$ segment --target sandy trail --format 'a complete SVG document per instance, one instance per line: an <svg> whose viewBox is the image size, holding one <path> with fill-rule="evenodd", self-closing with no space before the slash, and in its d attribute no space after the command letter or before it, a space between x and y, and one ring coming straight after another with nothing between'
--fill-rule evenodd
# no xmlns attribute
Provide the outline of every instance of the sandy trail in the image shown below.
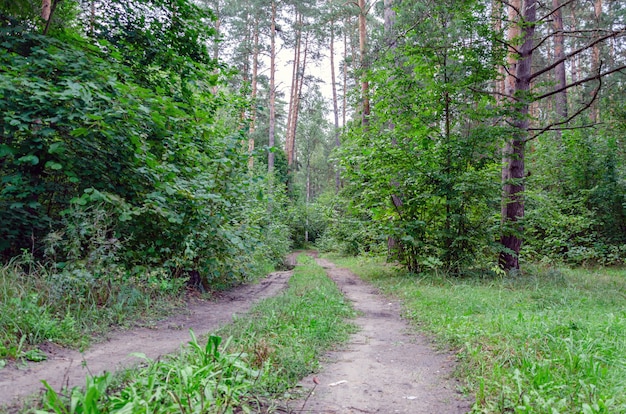
<svg viewBox="0 0 626 414"><path fill-rule="evenodd" d="M174 316L159 323L154 327L114 332L107 341L96 344L83 353L50 345L44 346L49 359L40 363L30 363L24 368L10 367L0 370L0 412L13 411L5 407L15 405L19 399L42 390L41 380L45 380L56 390L60 390L65 386L71 387L84 385L86 375L113 371L136 364L142 360L130 355L134 353L141 353L152 359L176 351L190 340L189 332L191 328L197 336L208 333L231 321L235 314L244 314L257 301L275 295L286 286L292 272L287 271L272 273L258 283L240 286L221 295L215 300L204 300L196 299L189 304L188 311L183 314Z"/></svg>
<svg viewBox="0 0 626 414"><path fill-rule="evenodd" d="M456 391L459 384L450 377L455 359L453 355L436 352L426 338L417 334L400 315L400 306L398 302L384 297L374 288L346 269L338 268L326 259L317 259L317 263L323 267L361 314L356 320L360 330L342 350L330 354L326 365L321 372L304 379L300 384L310 390L314 385L314 377L319 383L307 400L289 404L293 412L330 414L395 413L427 414L466 413L471 409L471 402Z"/></svg>

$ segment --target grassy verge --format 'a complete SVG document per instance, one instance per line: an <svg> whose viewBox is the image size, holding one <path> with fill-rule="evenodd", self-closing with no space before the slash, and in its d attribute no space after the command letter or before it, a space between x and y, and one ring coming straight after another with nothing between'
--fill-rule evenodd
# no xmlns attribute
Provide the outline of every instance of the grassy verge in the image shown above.
<svg viewBox="0 0 626 414"><path fill-rule="evenodd" d="M270 408L272 397L281 396L296 384L299 379L317 370L320 355L340 341L346 340L355 327L345 320L355 315L334 283L328 279L324 271L307 257L301 257L301 265L297 267L286 291L275 297L260 302L247 314L209 337L206 342L197 340L193 335L190 344L179 354L153 361L146 361L145 367L128 371L116 377L108 375L89 379L85 390L76 388L67 396L61 396L51 390L45 395L42 412L65 413L99 412L156 413L201 413L256 412ZM224 344L220 338L228 337Z"/></svg>
<svg viewBox="0 0 626 414"><path fill-rule="evenodd" d="M87 346L94 336L109 330L111 326L119 326L143 319L147 320L165 315L184 303L182 292L185 283L183 279L170 279L164 270L137 269L130 271L111 265L102 270L87 266L77 266L60 269L40 264L26 254L0 267L0 368L9 359L37 361L46 357L36 346L48 340L64 346L79 347Z"/></svg>
<svg viewBox="0 0 626 414"><path fill-rule="evenodd" d="M476 396L475 411L489 413L513 412L522 413L626 413L626 270L609 269L587 270L536 270L515 278L483 278L459 279L430 275L410 275L370 259L334 259L337 264L348 267L386 292L404 300L406 314L420 329L429 333L444 344L457 350L461 361L458 374L466 381L467 392Z"/></svg>

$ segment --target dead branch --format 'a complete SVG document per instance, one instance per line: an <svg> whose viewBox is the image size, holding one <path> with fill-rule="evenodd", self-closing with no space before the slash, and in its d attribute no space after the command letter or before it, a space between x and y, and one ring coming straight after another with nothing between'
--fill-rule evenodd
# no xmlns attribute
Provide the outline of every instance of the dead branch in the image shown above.
<svg viewBox="0 0 626 414"><path fill-rule="evenodd" d="M541 18L536 21L539 22L540 22L547 19L559 10L564 7L570 4L575 2L577 0L569 0L565 2L558 7L550 11L548 14Z"/></svg>

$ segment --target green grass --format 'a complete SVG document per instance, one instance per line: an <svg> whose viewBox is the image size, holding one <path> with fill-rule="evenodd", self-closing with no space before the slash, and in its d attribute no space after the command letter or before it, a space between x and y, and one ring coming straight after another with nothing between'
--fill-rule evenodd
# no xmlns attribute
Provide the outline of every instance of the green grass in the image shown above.
<svg viewBox="0 0 626 414"><path fill-rule="evenodd" d="M239 318L204 341L198 341L193 334L189 346L177 354L154 361L147 361L144 367L125 371L114 377L108 374L88 380L86 389L75 388L64 397L49 389L43 400L43 412L63 414L123 412L128 413L207 413L258 412L271 406L274 399L283 397L302 377L317 370L321 354L347 338L356 328L347 320L355 314L334 284L320 267L314 264L310 258L301 256L287 290L277 296L260 302L246 315ZM222 337L229 339L222 343Z"/></svg>
<svg viewBox="0 0 626 414"><path fill-rule="evenodd" d="M433 275L410 275L375 260L333 258L338 264L348 267L386 292L403 299L406 315L419 329L431 334L440 343L457 351L460 362L457 374L465 381L466 392L476 397L475 412L496 413L506 412L529 413L626 413L626 269L570 270L566 269L546 270L536 269L514 278L449 278Z"/></svg>
<svg viewBox="0 0 626 414"><path fill-rule="evenodd" d="M184 283L183 279L173 280L168 278L163 271L138 268L130 272L114 266L98 270L80 264L62 269L39 264L26 254L0 267L0 365L9 359L37 361L46 356L35 347L47 340L65 346L84 347L100 334L108 331L111 326L121 326L143 319L147 320L163 316L183 304L184 295L180 294Z"/></svg>

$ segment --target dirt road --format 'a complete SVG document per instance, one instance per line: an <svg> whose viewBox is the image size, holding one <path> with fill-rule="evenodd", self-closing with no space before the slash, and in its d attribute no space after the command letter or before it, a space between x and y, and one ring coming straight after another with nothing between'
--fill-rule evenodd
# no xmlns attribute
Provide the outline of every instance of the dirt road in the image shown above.
<svg viewBox="0 0 626 414"><path fill-rule="evenodd" d="M384 297L374 288L346 269L338 268L326 259L317 259L317 263L323 267L361 314L355 321L361 329L344 349L330 354L322 371L301 381L302 386L313 391L310 398L289 406L299 413L349 414L375 413L446 414L467 413L472 403L457 392L458 383L450 377L455 360L452 354L435 352L426 338L417 334L400 316L400 306L398 302Z"/></svg>
<svg viewBox="0 0 626 414"><path fill-rule="evenodd" d="M449 377L455 360L452 355L435 352L426 339L414 333L400 315L400 306L396 301L383 297L372 287L347 270L338 268L326 259L316 259L362 315L355 320L361 329L342 350L329 355L323 371L302 381L302 386L310 388L314 386L313 377L318 383L307 400L287 402L282 406L292 413L413 413L455 414L468 412L472 404L455 390L458 384ZM18 399L43 389L40 380L44 379L57 391L64 386L84 385L85 375L112 371L139 361L129 354L142 353L152 359L175 351L189 340L189 328L199 335L207 333L230 321L233 315L244 313L258 300L275 295L286 286L292 272L278 272L270 275L259 283L236 288L214 301L198 300L191 304L187 313L168 319L152 329L144 328L114 333L108 341L97 344L84 353L53 347L48 348L48 360L41 363L31 363L25 369L7 368L0 370L0 410Z"/></svg>
<svg viewBox="0 0 626 414"><path fill-rule="evenodd" d="M40 363L30 363L24 368L11 367L0 370L0 413L3 412L2 406L10 405L17 399L37 392L43 388L41 380L46 380L56 391L66 386L84 385L86 375L114 371L141 361L130 354L141 353L152 359L165 354L174 352L190 340L189 332L191 328L197 336L208 333L229 322L235 314L243 314L257 301L275 295L286 286L292 272L274 272L257 284L244 285L236 288L222 295L216 300L196 300L190 304L187 312L170 318L158 324L152 329L143 328L113 333L107 341L96 344L83 353L54 346L45 346L49 359Z"/></svg>

